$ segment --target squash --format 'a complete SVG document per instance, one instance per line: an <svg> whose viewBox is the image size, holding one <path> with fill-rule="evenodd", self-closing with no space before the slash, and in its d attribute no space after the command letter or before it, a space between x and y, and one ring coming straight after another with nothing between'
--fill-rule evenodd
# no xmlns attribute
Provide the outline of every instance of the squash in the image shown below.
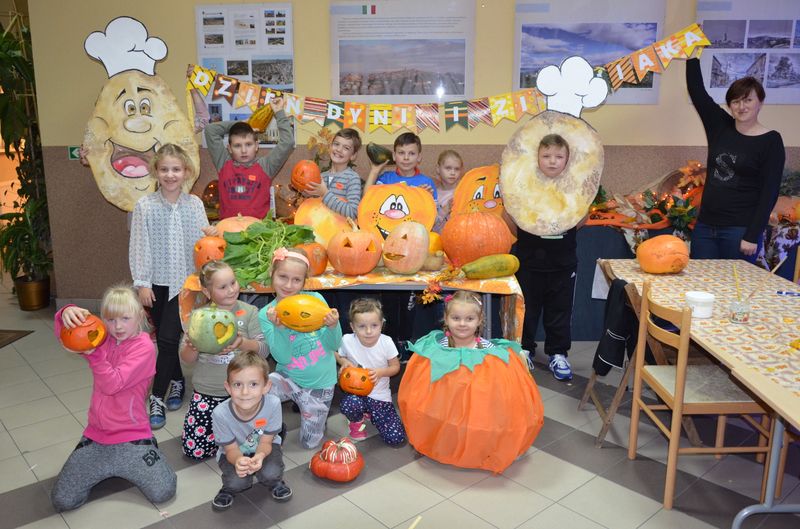
<svg viewBox="0 0 800 529"><path fill-rule="evenodd" d="M312 227L315 237L315 241L321 244L322 246L327 247L332 237L337 233L343 231L348 231L350 228L347 218L337 213L325 206L320 197L314 197L312 198L306 198L300 205L296 211L294 217L294 224L299 225L306 225Z"/></svg>
<svg viewBox="0 0 800 529"><path fill-rule="evenodd" d="M427 271L438 271L442 269L444 265L445 256L443 251L440 250L428 255L422 267L422 270Z"/></svg>
<svg viewBox="0 0 800 529"><path fill-rule="evenodd" d="M354 367L350 366L342 369L339 378L339 384L342 390L348 393L360 396L366 396L370 394L374 388L374 384L369 377L369 370L361 367Z"/></svg>
<svg viewBox="0 0 800 529"><path fill-rule="evenodd" d="M440 234L434 231L429 231L429 244L428 253L433 256L438 251L443 251L443 248Z"/></svg>
<svg viewBox="0 0 800 529"><path fill-rule="evenodd" d="M209 354L218 354L234 341L237 336L237 325L234 315L230 311L218 308L215 304L204 307L192 311L186 333L194 346L201 352Z"/></svg>
<svg viewBox="0 0 800 529"><path fill-rule="evenodd" d="M451 214L466 213L480 211L502 216L504 211L503 202L499 181L500 168L498 164L473 168L463 175L454 192L451 210Z"/></svg>
<svg viewBox="0 0 800 529"><path fill-rule="evenodd" d="M197 271L206 263L215 260L221 260L224 256L225 250L227 243L222 237L214 236L207 236L199 239L195 244L193 249L194 255L194 263Z"/></svg>
<svg viewBox="0 0 800 529"><path fill-rule="evenodd" d="M256 110L247 120L248 124L256 131L263 132L266 130L274 116L274 112L270 104L268 103L256 109Z"/></svg>
<svg viewBox="0 0 800 529"><path fill-rule="evenodd" d="M340 232L333 236L327 248L329 261L335 270L345 275L357 276L369 273L377 266L382 256L382 238L377 234L371 231L359 230L356 226L354 230Z"/></svg>
<svg viewBox="0 0 800 529"><path fill-rule="evenodd" d="M394 159L393 161L392 151L387 148L371 142L366 147L367 156L374 165L380 165L388 161L388 165L394 165Z"/></svg>
<svg viewBox="0 0 800 529"><path fill-rule="evenodd" d="M326 250L324 246L316 242L308 243L296 245L295 247L304 250L309 261L309 273L311 276L315 276L323 274L327 268L328 260Z"/></svg>
<svg viewBox="0 0 800 529"><path fill-rule="evenodd" d="M371 231L385 239L393 229L403 222L414 221L421 223L430 231L436 219L436 205L431 193L420 187L412 187L403 182L396 184L373 185L366 190L359 204L358 213L358 224L361 229Z"/></svg>
<svg viewBox="0 0 800 529"><path fill-rule="evenodd" d="M461 270L468 279L486 279L514 275L519 268L520 262L516 256L509 254L497 254L483 257L462 266Z"/></svg>
<svg viewBox="0 0 800 529"><path fill-rule="evenodd" d="M321 175L319 166L314 162L310 160L301 160L294 165L291 174L291 185L297 190L302 192L309 190L309 184L314 183L318 184L321 183Z"/></svg>
<svg viewBox="0 0 800 529"><path fill-rule="evenodd" d="M427 228L418 222L412 221L402 223L395 227L383 243L383 265L392 272L399 274L415 274L421 269L428 255L429 239Z"/></svg>
<svg viewBox="0 0 800 529"><path fill-rule="evenodd" d="M90 313L81 325L71 328L63 326L60 332L60 341L65 348L71 351L80 353L92 350L100 346L105 340L107 336L107 331L101 319Z"/></svg>
<svg viewBox="0 0 800 529"><path fill-rule="evenodd" d="M636 256L640 266L644 272L655 274L668 274L677 273L683 270L689 262L689 251L684 241L673 235L660 235L646 240L639 245L636 251Z"/></svg>
<svg viewBox="0 0 800 529"><path fill-rule="evenodd" d="M216 225L220 237L223 237L224 233L236 233L244 231L252 224L261 220L251 216L243 216L239 214L236 216L223 219L219 221Z"/></svg>
<svg viewBox="0 0 800 529"><path fill-rule="evenodd" d="M484 256L509 253L512 245L515 240L504 220L494 214L481 212L464 213L451 216L445 225L441 233L444 250L448 257L455 266L461 266Z"/></svg>
<svg viewBox="0 0 800 529"><path fill-rule="evenodd" d="M325 302L315 296L308 294L297 294L284 298L276 304L275 309L277 317L282 324L291 329L300 332L312 332L320 329L323 325L324 318L331 310Z"/></svg>
<svg viewBox="0 0 800 529"><path fill-rule="evenodd" d="M309 464L310 471L317 477L339 482L348 482L354 480L360 473L364 466L364 460L351 439L346 436L337 441L329 440L324 443L320 451L313 456Z"/></svg>

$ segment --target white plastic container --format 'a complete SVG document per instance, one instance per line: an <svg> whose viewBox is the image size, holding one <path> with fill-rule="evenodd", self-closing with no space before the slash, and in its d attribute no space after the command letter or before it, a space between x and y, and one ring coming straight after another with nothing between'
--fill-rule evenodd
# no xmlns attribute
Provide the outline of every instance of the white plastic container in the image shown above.
<svg viewBox="0 0 800 529"><path fill-rule="evenodd" d="M686 305L692 309L692 314L694 318L708 318L712 317L715 296L711 293L700 291L690 291L685 294Z"/></svg>

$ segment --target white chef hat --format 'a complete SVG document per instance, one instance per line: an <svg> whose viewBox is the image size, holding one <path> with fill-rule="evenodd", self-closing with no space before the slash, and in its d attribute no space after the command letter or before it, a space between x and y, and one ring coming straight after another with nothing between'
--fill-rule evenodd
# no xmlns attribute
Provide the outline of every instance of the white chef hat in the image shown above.
<svg viewBox="0 0 800 529"><path fill-rule="evenodd" d="M126 70L138 70L148 75L155 75L155 62L165 59L167 52L167 46L161 39L154 37L149 37L146 27L139 21L130 17L118 17L109 22L105 29L105 33L97 31L90 34L85 40L84 47L87 54L103 63L107 71L109 77Z"/></svg>
<svg viewBox="0 0 800 529"><path fill-rule="evenodd" d="M546 97L548 110L553 110L572 115L579 118L582 109L599 106L606 98L608 91L608 85L602 78L596 77L590 64L583 57L572 56L562 62L560 68L553 65L547 66L540 71L537 77L537 89Z"/></svg>

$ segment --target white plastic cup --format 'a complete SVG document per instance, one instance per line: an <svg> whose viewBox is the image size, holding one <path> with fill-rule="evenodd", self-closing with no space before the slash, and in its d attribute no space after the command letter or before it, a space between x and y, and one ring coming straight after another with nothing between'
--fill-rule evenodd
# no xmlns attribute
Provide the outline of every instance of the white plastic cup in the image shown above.
<svg viewBox="0 0 800 529"><path fill-rule="evenodd" d="M711 293L700 291L690 291L685 293L686 305L692 309L692 314L694 318L708 318L712 317L715 296Z"/></svg>

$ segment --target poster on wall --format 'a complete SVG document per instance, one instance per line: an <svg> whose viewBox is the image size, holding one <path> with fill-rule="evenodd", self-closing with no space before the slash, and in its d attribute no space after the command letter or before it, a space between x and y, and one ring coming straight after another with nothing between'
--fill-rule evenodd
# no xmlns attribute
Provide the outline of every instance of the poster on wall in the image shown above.
<svg viewBox="0 0 800 529"><path fill-rule="evenodd" d="M474 0L452 0L445 2L432 2L428 0L385 0L374 3L335 1L330 4L331 42L331 89L334 99L346 101L356 100L374 103L402 102L407 103L428 103L470 98L473 91L475 4Z"/></svg>
<svg viewBox="0 0 800 529"><path fill-rule="evenodd" d="M515 90L535 87L538 72L547 65L558 64L572 55L582 56L596 68L616 59L650 46L660 39L663 32L665 9L664 0L641 1L637 0L615 0L613 10L608 9L607 3L590 0L571 0L546 2L517 2L515 6L515 61L513 86ZM625 82L606 100L606 104L658 104L659 77L654 75L662 70L660 59L652 52L641 54L639 63L632 65L638 83Z"/></svg>
<svg viewBox="0 0 800 529"><path fill-rule="evenodd" d="M767 92L766 104L800 104L800 7L797 0L762 0L758 2L743 0L730 0L725 2L699 1L697 5L697 18L712 45L701 57L701 66L707 90L714 100L721 104L725 103L725 93L732 82L742 77L753 76L763 84Z"/></svg>
<svg viewBox="0 0 800 529"><path fill-rule="evenodd" d="M210 121L247 120L258 106L265 104L263 87L292 92L294 87L292 3L259 3L248 4L202 5L195 7L198 66L219 73L217 90L208 90L205 94L197 92L192 104L196 109L202 99ZM278 144L277 126L273 120L264 133L259 135L260 144L268 146Z"/></svg>

